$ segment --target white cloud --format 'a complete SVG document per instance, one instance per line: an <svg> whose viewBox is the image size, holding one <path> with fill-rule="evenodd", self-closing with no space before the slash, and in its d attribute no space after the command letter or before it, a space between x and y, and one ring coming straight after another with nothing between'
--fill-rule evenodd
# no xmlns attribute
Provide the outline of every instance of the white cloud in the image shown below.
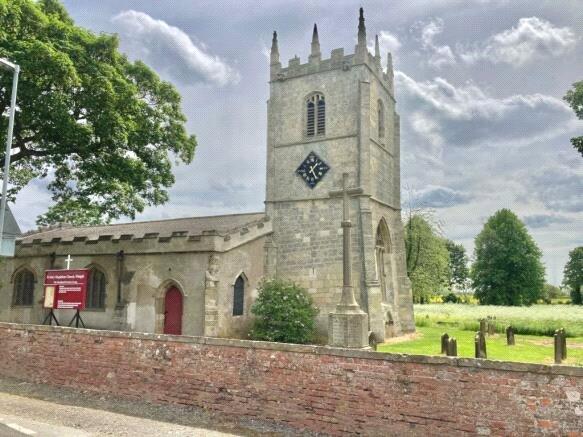
<svg viewBox="0 0 583 437"><path fill-rule="evenodd" d="M240 74L219 57L209 53L205 45L201 43L195 44L189 36L179 28L169 25L165 21L155 19L145 13L133 10L126 10L112 18L112 22L118 26L122 39L122 45L133 57L142 59L159 71L168 75L184 84L190 84L200 81L220 86L236 83L240 80Z"/></svg>
<svg viewBox="0 0 583 437"><path fill-rule="evenodd" d="M449 187L433 185L426 185L423 189L414 191L413 196L414 196L413 205L417 207L438 208L445 208L468 203L473 197L473 196L467 193L456 190Z"/></svg>
<svg viewBox="0 0 583 437"><path fill-rule="evenodd" d="M562 100L543 94L516 94L501 98L492 97L479 87L470 82L457 87L445 79L438 77L431 80L419 82L398 70L395 75L398 100L404 111L413 115L404 119L404 124L421 137L424 142L434 147L442 145L453 146L497 145L502 143L506 146L532 141L546 135L562 133L573 127L573 116L569 108Z"/></svg>
<svg viewBox="0 0 583 437"><path fill-rule="evenodd" d="M427 140L428 151L432 156L441 158L442 147L445 142L441 133L441 127L437 121L423 112L413 112L410 117L410 125L413 130Z"/></svg>
<svg viewBox="0 0 583 437"><path fill-rule="evenodd" d="M435 43L436 36L442 33L444 28L443 24L443 20L439 18L435 18L427 23L418 22L414 27L421 27L421 42L423 50L429 54L428 60L427 61L430 66L439 69L443 67L456 64L456 58L450 46L446 45L439 45Z"/></svg>
<svg viewBox="0 0 583 437"><path fill-rule="evenodd" d="M532 190L532 195L541 202L548 210L578 213L583 213L583 167L576 168L572 168L565 166L548 165L536 170L529 179L529 186Z"/></svg>
<svg viewBox="0 0 583 437"><path fill-rule="evenodd" d="M396 71L396 78L406 91L422 99L429 105L442 112L452 119L467 120L476 118L491 119L502 117L517 107L523 107L531 109L536 109L542 106L569 113L570 109L563 101L551 96L537 93L528 95L515 94L501 99L490 97L480 88L473 83L469 82L462 86L454 86L444 78L438 77L432 80L421 82L416 81L401 71Z"/></svg>
<svg viewBox="0 0 583 437"><path fill-rule="evenodd" d="M388 31L381 30L378 34L381 57L385 57L388 52L389 52L394 56L399 49L402 45L397 36L394 34ZM375 43L374 38L369 41L368 49L374 54L374 47Z"/></svg>
<svg viewBox="0 0 583 437"><path fill-rule="evenodd" d="M478 44L471 48L458 47L459 56L467 63L474 63L480 60L485 60L494 63L505 63L519 66L538 59L560 56L570 51L575 46L577 39L573 31L567 27L556 27L548 21L535 17L519 18L518 23L515 27L493 35L484 42Z"/></svg>

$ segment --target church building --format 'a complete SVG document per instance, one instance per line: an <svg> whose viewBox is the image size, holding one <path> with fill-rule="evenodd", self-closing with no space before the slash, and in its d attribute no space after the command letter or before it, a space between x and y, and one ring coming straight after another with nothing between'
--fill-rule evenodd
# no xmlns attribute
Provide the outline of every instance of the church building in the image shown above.
<svg viewBox="0 0 583 437"><path fill-rule="evenodd" d="M330 58L322 58L317 29L314 25L310 55L304 64L295 56L285 68L280 61L277 34L273 34L270 65L270 95L267 105L267 163L265 212L82 227L60 226L32 231L17 240L15 256L1 261L0 321L41 324L48 311L43 308L44 273L48 269L85 268L90 270L86 310L81 313L88 328L158 333L246 338L252 319L251 309L261 279L273 277L291 280L308 290L319 309L318 324L319 338L325 341L328 327L328 315L340 301L343 283L342 198L333 194L342 188L345 173L350 191L352 285L360 308L368 314L369 334L377 341L414 330L411 284L407 278L403 232L400 210L400 158L399 117L395 109L392 60L389 52L383 69L377 37L374 55L368 52L364 16L361 8L355 53L345 54L343 49L332 50ZM56 310L57 319L66 324L73 317L73 310Z"/></svg>

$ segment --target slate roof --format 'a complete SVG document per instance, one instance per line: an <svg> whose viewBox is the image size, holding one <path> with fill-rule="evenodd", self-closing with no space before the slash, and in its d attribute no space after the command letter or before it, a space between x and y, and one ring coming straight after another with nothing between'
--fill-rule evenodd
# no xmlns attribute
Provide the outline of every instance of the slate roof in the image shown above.
<svg viewBox="0 0 583 437"><path fill-rule="evenodd" d="M26 234L19 239L21 244L29 244L35 242L70 241L77 239L97 240L105 237L112 239L164 238L176 236L189 236L207 234L215 234L224 236L237 230L267 220L264 212L252 213L170 219L164 220L136 222L107 225L78 227L69 226L45 229Z"/></svg>
<svg viewBox="0 0 583 437"><path fill-rule="evenodd" d="M14 216L8 205L6 205L6 213L4 227L4 236L13 239L18 237L22 235L22 233Z"/></svg>

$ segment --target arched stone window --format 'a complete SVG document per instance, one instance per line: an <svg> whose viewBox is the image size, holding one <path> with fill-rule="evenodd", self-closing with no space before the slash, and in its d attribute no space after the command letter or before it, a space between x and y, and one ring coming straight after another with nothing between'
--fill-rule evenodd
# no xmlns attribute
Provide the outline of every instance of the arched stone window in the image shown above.
<svg viewBox="0 0 583 437"><path fill-rule="evenodd" d="M384 138L385 134L385 114L383 102L379 100L378 103L378 138L380 139Z"/></svg>
<svg viewBox="0 0 583 437"><path fill-rule="evenodd" d="M243 276L241 273L236 280L234 285L233 304L233 316L239 316L244 314L244 303L245 285L245 281Z"/></svg>
<svg viewBox="0 0 583 437"><path fill-rule="evenodd" d="M34 275L29 269L23 269L16 273L14 280L13 301L13 306L32 306L34 299L34 281L35 283Z"/></svg>
<svg viewBox="0 0 583 437"><path fill-rule="evenodd" d="M95 267L90 269L86 303L86 308L91 309L105 309L106 285L106 276L102 271Z"/></svg>
<svg viewBox="0 0 583 437"><path fill-rule="evenodd" d="M309 137L325 135L326 116L325 113L326 109L325 104L325 99L323 95L319 93L315 93L308 97L306 101L306 135Z"/></svg>

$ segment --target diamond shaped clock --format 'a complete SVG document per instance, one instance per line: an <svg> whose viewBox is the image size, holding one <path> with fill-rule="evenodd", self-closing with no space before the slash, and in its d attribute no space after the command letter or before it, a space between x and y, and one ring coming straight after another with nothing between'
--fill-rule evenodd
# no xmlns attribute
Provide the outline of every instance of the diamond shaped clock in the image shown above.
<svg viewBox="0 0 583 437"><path fill-rule="evenodd" d="M296 170L296 173L301 176L309 187L313 189L317 184L324 176L330 168L321 158L312 151L308 155L305 159Z"/></svg>

